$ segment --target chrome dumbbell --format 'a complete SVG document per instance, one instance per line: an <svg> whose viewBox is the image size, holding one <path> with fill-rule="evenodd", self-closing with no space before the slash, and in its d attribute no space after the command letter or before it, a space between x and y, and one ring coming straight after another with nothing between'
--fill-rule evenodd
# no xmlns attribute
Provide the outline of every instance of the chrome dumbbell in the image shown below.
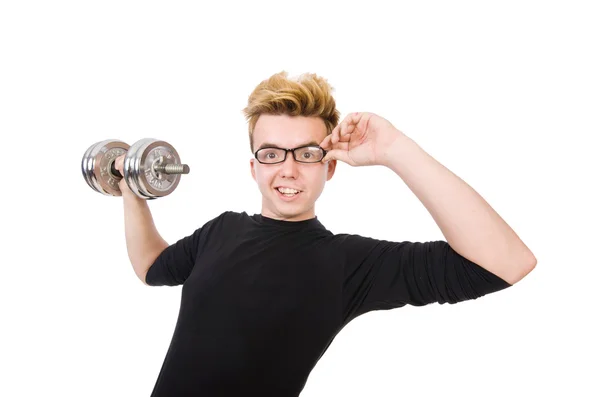
<svg viewBox="0 0 600 397"><path fill-rule="evenodd" d="M105 195L116 196L122 195L118 182L124 177L127 184L134 194L143 199L154 199L165 196L173 192L179 183L181 174L188 174L190 170L188 165L182 164L177 151L167 142L149 138L145 138L138 141L130 147L127 143L117 140L107 140L96 143L89 147L84 153L81 165L84 178L90 187L94 190ZM123 176L115 167L115 159L125 153Z"/></svg>

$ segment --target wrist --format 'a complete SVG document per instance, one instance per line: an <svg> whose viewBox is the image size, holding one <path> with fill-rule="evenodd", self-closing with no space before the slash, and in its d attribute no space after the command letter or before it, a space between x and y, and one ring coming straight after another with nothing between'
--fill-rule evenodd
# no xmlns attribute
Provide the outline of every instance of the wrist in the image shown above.
<svg viewBox="0 0 600 397"><path fill-rule="evenodd" d="M385 145L385 149L382 151L380 164L387 167L392 168L397 161L397 160L402 158L404 152L409 145L414 143L414 141L400 131L397 131L397 135L389 144Z"/></svg>

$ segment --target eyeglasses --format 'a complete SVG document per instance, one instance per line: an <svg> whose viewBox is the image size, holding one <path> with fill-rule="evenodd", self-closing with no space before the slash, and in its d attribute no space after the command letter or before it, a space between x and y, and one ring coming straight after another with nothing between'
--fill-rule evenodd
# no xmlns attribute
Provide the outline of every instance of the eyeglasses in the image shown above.
<svg viewBox="0 0 600 397"><path fill-rule="evenodd" d="M327 152L327 151L319 146L304 146L292 149L286 149L274 147L261 148L255 152L255 157L261 164L275 164L283 162L286 160L288 152L292 152L295 160L302 163L318 163L323 159Z"/></svg>

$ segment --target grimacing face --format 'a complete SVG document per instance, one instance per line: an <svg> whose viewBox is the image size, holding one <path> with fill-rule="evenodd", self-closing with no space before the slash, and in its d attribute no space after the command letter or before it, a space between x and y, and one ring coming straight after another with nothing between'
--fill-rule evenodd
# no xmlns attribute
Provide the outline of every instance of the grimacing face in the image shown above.
<svg viewBox="0 0 600 397"><path fill-rule="evenodd" d="M285 162L274 164L261 164L254 157L250 159L250 164L252 176L257 183L262 196L262 207L261 212L263 216L279 220L298 221L315 218L315 203L323 191L325 184L334 174L337 161L333 160L326 163L301 163L294 160L292 153L288 152ZM276 147L290 149L311 144L318 145L328 135L324 121L316 117L312 117L264 114L259 117L253 133L253 153L264 144L272 144ZM300 191L292 197L287 197L279 192L278 188L290 188Z"/></svg>

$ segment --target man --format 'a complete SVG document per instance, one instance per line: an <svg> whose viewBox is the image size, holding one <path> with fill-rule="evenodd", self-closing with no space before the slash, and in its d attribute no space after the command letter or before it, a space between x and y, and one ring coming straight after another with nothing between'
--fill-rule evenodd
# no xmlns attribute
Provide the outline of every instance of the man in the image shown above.
<svg viewBox="0 0 600 397"><path fill-rule="evenodd" d="M122 181L128 253L138 278L149 285L182 285L181 307L175 331L152 396L298 396L314 366L343 327L360 315L373 310L385 310L409 305L420 306L432 303L456 303L508 288L526 275L537 265L534 255L493 209L469 186L422 150L416 143L383 118L371 113L351 113L338 124L339 116L328 82L312 73L291 80L284 71L260 83L249 97L245 113L248 120L251 151L250 171L262 194L262 207L260 215L227 211L208 221L194 233L169 246L155 230L146 202L133 195ZM383 165L393 170L427 208L448 241L394 242L347 234L333 234L320 223L315 213L315 203L335 171L337 159L353 166ZM116 166L122 171L122 158Z"/></svg>

